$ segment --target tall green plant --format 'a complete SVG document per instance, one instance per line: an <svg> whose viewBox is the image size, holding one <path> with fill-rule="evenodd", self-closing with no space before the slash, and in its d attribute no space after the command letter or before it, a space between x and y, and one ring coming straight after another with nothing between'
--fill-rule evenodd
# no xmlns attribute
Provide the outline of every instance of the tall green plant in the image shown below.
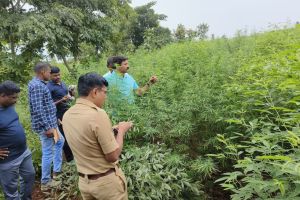
<svg viewBox="0 0 300 200"><path fill-rule="evenodd" d="M229 111L233 118L225 120L230 124L227 131L224 135L218 135L220 154L209 155L222 160L230 160L233 165L234 169L230 170L223 174L223 177L217 180L225 189L232 192L232 199L295 199L300 195L299 190L299 171L298 167L300 164L299 156L300 152L299 143L300 132L299 125L299 110L298 110L300 90L299 89L300 83L299 79L300 73L300 61L298 54L300 43L299 37L293 34L299 33L299 29L295 29L287 39L283 39L279 42L269 43L269 46L261 47L260 52L254 60L253 66L245 65L236 75L232 77L232 82L224 86L228 97L232 103L229 107ZM263 43L270 42L270 38L279 36L273 33L270 37L266 37ZM288 40L296 42L291 44L285 42ZM282 51L278 51L276 47L281 48Z"/></svg>
<svg viewBox="0 0 300 200"><path fill-rule="evenodd" d="M171 151L166 149L162 145L158 146L152 145L148 145L141 148L133 147L125 147L125 153L122 155L121 164L127 178L128 185L129 199L184 199L184 192L189 192L190 193L189 197L198 196L199 194L200 185L191 181L188 176L185 167L184 158L178 155L171 154Z"/></svg>

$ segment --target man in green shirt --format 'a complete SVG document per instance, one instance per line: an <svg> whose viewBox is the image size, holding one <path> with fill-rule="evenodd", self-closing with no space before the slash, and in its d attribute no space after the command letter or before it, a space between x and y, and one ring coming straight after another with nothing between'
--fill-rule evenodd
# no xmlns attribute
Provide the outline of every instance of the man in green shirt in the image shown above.
<svg viewBox="0 0 300 200"><path fill-rule="evenodd" d="M127 73L127 72L129 68L128 58L127 58L123 56L115 56L108 59L108 67L115 70L113 70L105 74L103 77L108 81L109 85L109 92L110 94L115 96L115 98L122 100L127 100L130 104L134 102L134 93L135 93L140 96L144 94L149 88L151 85L157 82L157 77L155 76L151 76L149 80L145 86L143 87L139 87L139 86L133 77Z"/></svg>

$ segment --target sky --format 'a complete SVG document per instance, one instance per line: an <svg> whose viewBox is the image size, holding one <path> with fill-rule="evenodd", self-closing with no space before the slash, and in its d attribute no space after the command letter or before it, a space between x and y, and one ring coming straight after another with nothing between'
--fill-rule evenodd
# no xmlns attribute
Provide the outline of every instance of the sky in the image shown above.
<svg viewBox="0 0 300 200"><path fill-rule="evenodd" d="M153 7L156 13L160 14L164 14L168 16L166 20L160 23L162 26L167 27L171 30L175 30L178 24L182 24L187 28L195 29L200 23L207 23L209 26L209 34L213 34L216 36L220 36L224 35L229 36L233 36L239 30L247 30L247 33L258 32L268 30L276 25L277 26L281 27L285 25L291 25L300 22L300 0L156 0L156 5ZM135 7L149 3L152 0L132 0L132 6Z"/></svg>

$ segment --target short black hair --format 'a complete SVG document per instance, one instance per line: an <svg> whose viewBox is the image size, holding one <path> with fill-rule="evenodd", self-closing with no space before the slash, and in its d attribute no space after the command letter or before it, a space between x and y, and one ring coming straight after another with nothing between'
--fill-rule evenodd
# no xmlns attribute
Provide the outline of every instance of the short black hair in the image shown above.
<svg viewBox="0 0 300 200"><path fill-rule="evenodd" d="M37 63L34 67L34 71L35 73L39 73L46 69L50 68L52 66L48 63L44 62L41 62Z"/></svg>
<svg viewBox="0 0 300 200"><path fill-rule="evenodd" d="M51 66L51 73L50 71L51 74L58 73L60 72L60 68L59 68L55 66Z"/></svg>
<svg viewBox="0 0 300 200"><path fill-rule="evenodd" d="M3 82L0 84L0 94L2 94L7 95L5 96L16 94L14 93L19 93L20 91L20 87L12 81L8 80Z"/></svg>
<svg viewBox="0 0 300 200"><path fill-rule="evenodd" d="M108 87L108 82L100 75L94 72L90 72L80 76L78 80L78 92L79 96L88 96L91 90L95 88L96 87L101 88L104 86Z"/></svg>
<svg viewBox="0 0 300 200"><path fill-rule="evenodd" d="M123 62L127 60L128 60L128 58L123 56L114 56L113 59L113 63L116 64L121 65L122 63Z"/></svg>
<svg viewBox="0 0 300 200"><path fill-rule="evenodd" d="M116 56L112 56L108 58L107 61L107 65L108 69L109 67L113 68L114 66L114 62L113 64L114 60L114 57Z"/></svg>

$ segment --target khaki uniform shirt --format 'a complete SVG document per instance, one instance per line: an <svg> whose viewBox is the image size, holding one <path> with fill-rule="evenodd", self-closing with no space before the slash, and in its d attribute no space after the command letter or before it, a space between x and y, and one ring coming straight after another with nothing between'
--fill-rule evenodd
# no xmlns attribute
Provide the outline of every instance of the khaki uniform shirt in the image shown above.
<svg viewBox="0 0 300 200"><path fill-rule="evenodd" d="M73 106L64 114L62 123L66 138L71 149L74 155L77 167L78 172L85 174L97 174L106 172L109 168L114 168L116 164L106 161L104 155L112 152L116 150L119 146L115 139L112 129L111 121L106 113L103 109L99 108L94 104L88 100L79 98L74 106Z"/></svg>

